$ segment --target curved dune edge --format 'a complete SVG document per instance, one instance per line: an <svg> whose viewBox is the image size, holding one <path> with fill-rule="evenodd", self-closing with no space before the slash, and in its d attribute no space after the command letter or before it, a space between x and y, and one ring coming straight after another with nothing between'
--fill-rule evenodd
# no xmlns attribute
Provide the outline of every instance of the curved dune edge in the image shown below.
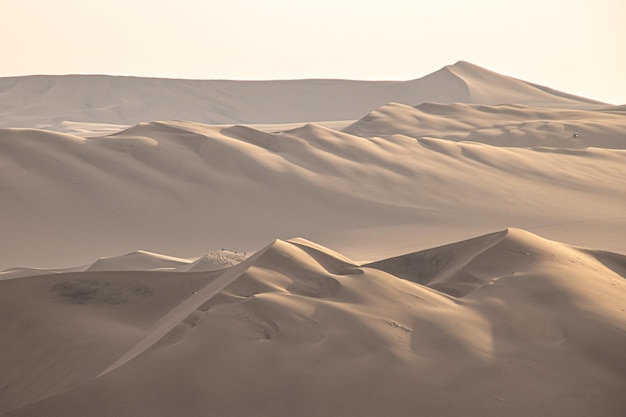
<svg viewBox="0 0 626 417"><path fill-rule="evenodd" d="M177 119L216 124L257 123L281 123L356 119L372 109L393 101L413 105L424 102L454 103L461 102L488 104L515 103L547 107L586 108L606 107L608 104L561 92L503 75L464 61L459 61L418 79L403 81L368 81L321 79L252 81L163 79L155 78L95 75L45 75L18 77L0 77L0 127L42 127L73 132L79 134L87 127L104 132L110 131L110 125L132 125L148 120Z"/></svg>
<svg viewBox="0 0 626 417"><path fill-rule="evenodd" d="M0 281L0 301L6 313L0 321L5 336L0 360L2 391L3 416L135 415L140 411L154 416L211 414L246 415L289 415L299 409L314 417L342 409L342 415L379 415L384 410L398 416L408 409L431 415L483 415L487 412L510 415L582 415L592 410L606 416L619 416L626 406L621 394L626 387L624 346L626 342L626 256L579 248L548 240L514 227L503 231L436 248L360 265L329 249L304 239L277 240L234 267L219 271L198 273L126 271L65 273ZM35 318L39 325L26 325Z"/></svg>
<svg viewBox="0 0 626 417"><path fill-rule="evenodd" d="M244 126L213 126L181 121L143 123L113 135L87 138L35 129L0 129L2 175L0 179L0 229L4 230L0 246L0 270L20 266L54 269L91 262L98 256L113 257L139 249L183 258L204 256L208 248L227 247L250 251L273 238L303 235L340 249L356 260L374 260L416 243L414 236L431 235L423 241L436 244L480 234L512 224L556 239L618 252L623 251L626 233L623 212L623 191L625 182L624 115L601 111L542 109L516 105L425 104L415 107L391 104L375 111L342 132L314 124L272 133ZM178 268L176 262L153 261L155 268ZM348 244L351 240L362 240L357 252ZM27 274L23 273L0 273L0 279Z"/></svg>
<svg viewBox="0 0 626 417"><path fill-rule="evenodd" d="M626 110L519 80L461 61L419 79L408 81L305 80L245 82L153 79L98 76L44 76L0 78L0 416L273 416L620 416L626 415L626 256L626 219L623 208L626 185Z"/></svg>

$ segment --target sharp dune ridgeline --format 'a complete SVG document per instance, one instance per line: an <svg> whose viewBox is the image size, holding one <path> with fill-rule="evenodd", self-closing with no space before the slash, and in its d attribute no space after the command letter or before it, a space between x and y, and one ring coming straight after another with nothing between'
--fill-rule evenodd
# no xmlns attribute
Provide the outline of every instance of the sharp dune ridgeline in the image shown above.
<svg viewBox="0 0 626 417"><path fill-rule="evenodd" d="M137 125L113 135L87 138L35 129L0 129L1 201L0 269L19 266L61 268L140 249L182 257L200 256L219 247L252 250L277 237L300 235L334 246L359 260L370 260L408 249L420 249L514 225L566 242L620 252L626 248L626 220L624 212L626 181L626 152L623 148L589 147L597 139L600 145L623 146L623 117L611 115L607 124L583 122L580 137L574 139L558 119L535 122L523 131L494 128L495 134L481 136L486 143L462 141L465 135L477 140L480 135L461 130L459 118L446 118L449 130L441 130L446 139L433 138L433 122L411 122L429 136L408 129L415 108L391 106L392 110L400 110L380 117L380 123L366 118L341 131L314 124L279 132L267 132L246 126L214 126L188 122L154 122ZM501 146L505 143L528 143L529 147ZM474 108L464 105L463 114L471 114ZM383 131L378 136L371 131L376 125ZM356 129L367 130L367 134L353 134ZM539 129L547 123L555 129ZM387 131L389 125L396 126L395 132Z"/></svg>
<svg viewBox="0 0 626 417"><path fill-rule="evenodd" d="M356 119L373 109L390 102L397 102L414 105L424 102L498 104L511 103L561 108L599 108L609 106L604 103L556 91L496 73L467 62L460 61L424 77L407 81L366 81L318 79L263 81L187 80L95 75L35 76L0 78L0 127L23 127L46 126L61 128L68 122L83 122L131 125L148 121L177 119L212 124L261 123L280 123Z"/></svg>
<svg viewBox="0 0 626 417"><path fill-rule="evenodd" d="M61 273L0 281L2 314L2 412L7 416L129 416L143 413L155 416L186 415L268 415L414 415L484 415L619 416L624 412L625 367L626 319L626 256L582 249L547 240L518 229L509 229L462 242L362 265L305 239L277 240L234 267L206 273L147 271Z"/></svg>
<svg viewBox="0 0 626 417"><path fill-rule="evenodd" d="M0 417L138 416L478 416L623 417L626 413L626 110L505 76L462 61L412 81L291 80L287 81L203 81L81 75L0 78Z"/></svg>

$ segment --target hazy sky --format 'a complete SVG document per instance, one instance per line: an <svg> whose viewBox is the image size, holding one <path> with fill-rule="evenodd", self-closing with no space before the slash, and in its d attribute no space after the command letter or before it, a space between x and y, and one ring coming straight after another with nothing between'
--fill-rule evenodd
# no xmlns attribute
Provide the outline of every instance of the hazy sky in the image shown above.
<svg viewBox="0 0 626 417"><path fill-rule="evenodd" d="M465 60L498 72L575 94L616 104L626 103L626 0L316 0L223 0L149 0L0 0L0 50L3 54L0 66L0 76L43 74L87 73L209 79L264 79L331 78L407 80L421 77L459 60Z"/></svg>

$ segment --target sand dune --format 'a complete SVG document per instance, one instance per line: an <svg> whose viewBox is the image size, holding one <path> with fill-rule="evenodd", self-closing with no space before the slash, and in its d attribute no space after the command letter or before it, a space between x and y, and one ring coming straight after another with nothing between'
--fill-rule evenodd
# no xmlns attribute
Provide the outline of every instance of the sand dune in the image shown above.
<svg viewBox="0 0 626 417"><path fill-rule="evenodd" d="M69 272L82 272L87 267L83 266L76 266L78 267L62 268L53 269L47 268L21 267L17 267L7 268L0 272L0 280L19 278L31 276L42 275L48 275Z"/></svg>
<svg viewBox="0 0 626 417"><path fill-rule="evenodd" d="M413 105L425 102L465 102L487 104L513 103L552 107L585 108L603 106L599 102L559 92L499 74L466 62L461 61L421 78L408 81L295 80L271 81L180 80L96 75L40 76L0 78L0 127L48 127L57 131L66 122L100 123L130 125L148 121L177 119L216 124L251 123L278 123L357 119L372 109L393 101ZM73 123L74 132L80 133L81 125Z"/></svg>
<svg viewBox="0 0 626 417"><path fill-rule="evenodd" d="M419 79L405 82L314 80L249 82L173 80L98 76L44 76L0 78L0 279L0 415L8 417L75 416L480 416L623 417L626 413L626 215L626 116L623 106L612 106L504 76L463 61Z"/></svg>
<svg viewBox="0 0 626 417"><path fill-rule="evenodd" d="M184 272L194 272L213 271L223 269L240 263L245 260L246 256L243 254L223 249L218 251L212 251L205 255L190 263L177 267L175 271Z"/></svg>
<svg viewBox="0 0 626 417"><path fill-rule="evenodd" d="M626 112L607 109L595 111L581 110L549 109L516 105L504 105L494 106L458 103L450 105L426 103L413 107L396 103L391 103L375 110L351 125L343 129L344 132L367 137L397 135L404 135L416 138L431 137L457 141L472 141L506 147L549 147L575 149L588 147L626 149Z"/></svg>
<svg viewBox="0 0 626 417"><path fill-rule="evenodd" d="M109 272L89 272L85 273L65 273L7 280L2 281L0 333L4 336L0 339L0 378L3 387L0 403L0 413L39 399L54 395L95 378L100 372L142 339L145 333L156 320L206 283L207 275L135 272L131 273Z"/></svg>
<svg viewBox="0 0 626 417"><path fill-rule="evenodd" d="M362 137L312 124L284 132L270 133L243 126L212 126L186 122L158 122L141 124L114 135L90 138L32 129L0 129L1 209L0 269L18 266L56 268L87 264L96 259L142 250L186 258L202 256L213 248L226 247L250 251L272 238L303 235L340 249L359 260L369 260L483 233L512 224L572 243L615 251L625 250L626 223L623 212L626 183L626 151L619 149L516 148L394 135L379 137ZM534 130L537 141L550 141L551 131ZM608 136L621 128L617 121L602 128ZM422 236L422 246L416 247L415 236ZM359 251L354 251L353 241L360 240Z"/></svg>
<svg viewBox="0 0 626 417"><path fill-rule="evenodd" d="M534 106L545 107L585 108L582 103L589 105L595 105L599 102L551 89L551 88L523 81L503 75L464 61L460 61L455 64L444 67L438 72L446 74L441 77L453 77L461 81L467 92L467 96L462 100L453 99L449 100L423 100L427 101L436 101L446 103L457 102L487 104L524 104ZM440 90L445 90L445 84L450 82L450 78L444 78L444 86L439 86Z"/></svg>
<svg viewBox="0 0 626 417"><path fill-rule="evenodd" d="M181 258L140 250L122 255L101 258L87 265L59 269L24 267L12 267L0 272L0 280L12 279L40 275L48 275L75 272L114 271L164 271L187 272L204 272L221 270L238 264L246 259L245 253L239 253L221 249L223 250L212 251L203 256L196 259Z"/></svg>
<svg viewBox="0 0 626 417"><path fill-rule="evenodd" d="M382 260L364 265L383 270L395 276L415 282L454 296L464 297L502 278L524 273L528 268L540 271L550 263L565 261L576 264L584 263L588 267L599 262L619 275L623 275L626 257L618 254L605 254L601 251L585 250L542 239L537 236L516 228L509 228L507 230L444 246ZM612 261L606 262L607 257Z"/></svg>
<svg viewBox="0 0 626 417"><path fill-rule="evenodd" d="M189 264L192 262L186 259L173 257L140 250L125 255L103 258L99 259L84 270L89 271L113 271L150 270L175 269Z"/></svg>
<svg viewBox="0 0 626 417"><path fill-rule="evenodd" d="M2 304L2 364L0 402L5 416L206 415L302 415L479 415L622 416L625 409L626 361L622 347L626 342L626 289L624 256L582 249L547 240L516 228L473 239L362 266L335 252L303 239L277 240L237 266L214 273L132 272L86 272L0 281Z"/></svg>
<svg viewBox="0 0 626 417"><path fill-rule="evenodd" d="M80 137L101 136L116 133L129 127L130 126L125 125L88 122L79 122L63 121L53 125L46 125L45 130L55 131L62 133L68 133Z"/></svg>

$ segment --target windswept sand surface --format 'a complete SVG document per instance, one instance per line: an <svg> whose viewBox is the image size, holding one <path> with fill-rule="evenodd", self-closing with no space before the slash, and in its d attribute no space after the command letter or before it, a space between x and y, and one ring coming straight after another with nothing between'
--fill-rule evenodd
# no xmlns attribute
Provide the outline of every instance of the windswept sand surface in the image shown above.
<svg viewBox="0 0 626 417"><path fill-rule="evenodd" d="M0 78L0 127L31 127L42 126L53 129L82 129L79 122L130 125L146 121L178 119L214 124L259 123L280 123L356 119L373 109L392 101L413 105L423 102L499 104L506 103L572 108L597 108L607 104L557 91L496 73L467 62L460 61L419 79L402 81L302 80L264 81L188 80L88 75L9 77Z"/></svg>
<svg viewBox="0 0 626 417"><path fill-rule="evenodd" d="M0 405L4 416L194 416L198 415L259 416L401 416L414 415L477 416L623 416L626 406L623 393L626 388L626 256L580 249L544 239L519 229L509 229L470 240L361 266L338 254L304 239L277 240L238 265L213 273L155 272L99 272L65 273L0 281L0 329L4 337L0 341Z"/></svg>
<svg viewBox="0 0 626 417"><path fill-rule="evenodd" d="M491 72L465 61L418 79L399 83L320 80L250 82L169 80L98 76L45 76L0 78L0 415L9 417L90 416L470 416L623 417L626 413L626 115L625 106L611 106Z"/></svg>
<svg viewBox="0 0 626 417"><path fill-rule="evenodd" d="M0 269L19 266L58 268L86 264L102 256L115 256L140 250L195 258L220 247L252 251L273 239L300 235L340 249L356 260L370 260L465 238L514 225L569 243L619 252L626 251L626 184L625 115L598 111L564 111L508 106L479 108L468 105L436 105L436 114L406 106L389 105L340 132L314 123L276 134L244 126L214 126L188 122L156 122L140 124L113 135L88 138L34 129L0 129L0 230ZM477 134L463 123L489 125L491 134ZM493 120L505 120L502 125L525 124L512 131ZM465 137L486 142L458 142ZM431 138L439 130L446 139Z"/></svg>
<svg viewBox="0 0 626 417"><path fill-rule="evenodd" d="M626 112L613 107L595 111L533 107L520 105L499 105L495 106L457 103L449 105L430 103L424 103L414 107L396 103L390 103L373 111L359 120L343 129L344 132L364 137L403 135L415 138L433 137L455 141L470 141L506 147L547 147L573 149L580 149L588 147L626 149Z"/></svg>

